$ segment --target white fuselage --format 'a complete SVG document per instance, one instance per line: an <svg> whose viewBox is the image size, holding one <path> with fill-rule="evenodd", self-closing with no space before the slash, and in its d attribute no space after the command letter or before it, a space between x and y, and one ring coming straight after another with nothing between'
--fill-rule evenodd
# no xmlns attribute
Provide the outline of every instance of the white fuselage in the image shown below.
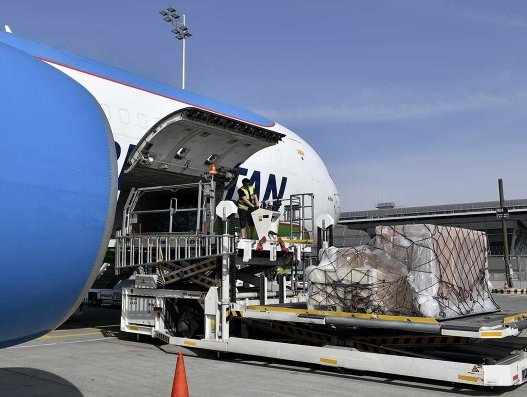
<svg viewBox="0 0 527 397"><path fill-rule="evenodd" d="M313 148L297 135L281 125L275 124L268 129L285 134L284 138L276 145L260 150L241 165L238 186L241 185L241 179L247 177L260 180L260 187L256 184L259 200L282 198L287 199L293 193L313 193L315 197L315 215L326 213L338 220L340 212L340 206L338 193L325 165ZM52 62L47 62L84 86L98 101L105 113L113 132L115 142L119 145L118 162L119 173L121 173L128 153L154 124L166 116L178 110L192 105L148 91L133 87ZM236 191L227 192L228 199L236 198Z"/></svg>

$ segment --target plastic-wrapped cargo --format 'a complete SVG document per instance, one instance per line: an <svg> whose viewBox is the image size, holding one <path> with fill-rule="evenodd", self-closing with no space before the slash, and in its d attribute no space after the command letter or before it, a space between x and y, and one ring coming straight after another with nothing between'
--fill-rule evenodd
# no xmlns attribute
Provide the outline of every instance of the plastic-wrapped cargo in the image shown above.
<svg viewBox="0 0 527 397"><path fill-rule="evenodd" d="M487 259L487 239L483 232L459 228L417 224L419 225L381 226L376 228L376 236L368 245L340 249L332 247L322 251L319 266L310 266L305 272L308 282L308 307L312 309L333 310L382 314L413 315L446 319L499 310L490 293Z"/></svg>

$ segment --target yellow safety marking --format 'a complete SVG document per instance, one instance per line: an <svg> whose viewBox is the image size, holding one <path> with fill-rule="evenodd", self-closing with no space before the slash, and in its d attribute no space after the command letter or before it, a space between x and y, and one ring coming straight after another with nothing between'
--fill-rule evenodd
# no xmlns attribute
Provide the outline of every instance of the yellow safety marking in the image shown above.
<svg viewBox="0 0 527 397"><path fill-rule="evenodd" d="M167 275L164 276L164 280L167 282L177 281L186 277L192 277L197 274L201 273L216 267L216 264L215 260L207 260L202 262L177 269Z"/></svg>
<svg viewBox="0 0 527 397"><path fill-rule="evenodd" d="M365 319L376 319L386 321L411 322L416 323L422 323L437 324L437 319L426 317L412 317L388 315L380 315L361 313L342 312L317 310L301 309L296 309L283 307L265 306L256 305L247 307L248 310L260 311L277 312L296 314L306 314L324 316L330 316Z"/></svg>
<svg viewBox="0 0 527 397"><path fill-rule="evenodd" d="M160 339L167 343L170 343L170 338L169 336L158 331L155 331L154 336L159 339Z"/></svg>
<svg viewBox="0 0 527 397"><path fill-rule="evenodd" d="M186 340L182 343L187 346L196 347L197 345L198 344L194 341L190 340Z"/></svg>
<svg viewBox="0 0 527 397"><path fill-rule="evenodd" d="M304 151L300 149L297 149L297 152L298 154L303 156L304 155Z"/></svg>
<svg viewBox="0 0 527 397"><path fill-rule="evenodd" d="M510 316L508 316L503 319L503 323L506 324L510 323L515 322L521 321L527 318L527 313L520 313Z"/></svg>
<svg viewBox="0 0 527 397"><path fill-rule="evenodd" d="M136 331L140 328L137 326L127 326L127 329L131 331Z"/></svg>
<svg viewBox="0 0 527 397"><path fill-rule="evenodd" d="M73 337L86 336L97 335L101 335L101 334L100 330L99 332L95 332L79 333L75 334L59 335L45 335L37 339L47 339L66 338Z"/></svg>
<svg viewBox="0 0 527 397"><path fill-rule="evenodd" d="M497 294L527 294L527 289L494 289L490 292Z"/></svg>
<svg viewBox="0 0 527 397"><path fill-rule="evenodd" d="M310 239L282 239L283 242L294 244L312 244L314 240Z"/></svg>
<svg viewBox="0 0 527 397"><path fill-rule="evenodd" d="M331 336L321 333L315 331L311 331L306 329L277 323L269 323L264 320L248 319L248 325L269 331L285 335L294 337L302 340L305 342L314 343L318 345L328 344L331 340Z"/></svg>
<svg viewBox="0 0 527 397"><path fill-rule="evenodd" d="M496 337L500 338L503 337L503 332L501 331L480 331L480 336L483 338L489 337L488 338Z"/></svg>
<svg viewBox="0 0 527 397"><path fill-rule="evenodd" d="M229 322L233 318L238 317L242 317L243 315L244 314L240 311L235 310L231 310L227 312L227 321Z"/></svg>
<svg viewBox="0 0 527 397"><path fill-rule="evenodd" d="M301 328L279 324L274 324L274 322L271 326L274 331L286 334L287 335L299 337L299 338L320 343L329 343L331 340L331 336L326 334L311 331Z"/></svg>
<svg viewBox="0 0 527 397"><path fill-rule="evenodd" d="M190 277L190 279L198 284L209 287L217 285L215 280L200 274L196 274ZM179 269L174 270L174 266L170 263L164 262L158 262L155 264L164 269L170 268L168 269L173 272L167 275L168 279L166 279L164 274L162 271L161 273L162 280L164 284L168 281L172 281L176 276L169 275L178 270ZM184 268L179 268L180 270Z"/></svg>
<svg viewBox="0 0 527 397"><path fill-rule="evenodd" d="M463 375L458 375L458 380L470 382L476 383L481 381L481 378L473 376Z"/></svg>
<svg viewBox="0 0 527 397"><path fill-rule="evenodd" d="M328 358L320 358L320 363L324 364L333 365L337 366L337 360Z"/></svg>

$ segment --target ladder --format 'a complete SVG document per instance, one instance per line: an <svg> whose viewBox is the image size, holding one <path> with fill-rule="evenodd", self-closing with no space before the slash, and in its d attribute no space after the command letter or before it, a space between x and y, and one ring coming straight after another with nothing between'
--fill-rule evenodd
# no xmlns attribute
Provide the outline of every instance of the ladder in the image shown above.
<svg viewBox="0 0 527 397"><path fill-rule="evenodd" d="M314 236L314 194L310 193L302 193L300 194L292 194L290 197L290 206L289 210L290 214L289 221L290 219L290 240L312 240Z"/></svg>

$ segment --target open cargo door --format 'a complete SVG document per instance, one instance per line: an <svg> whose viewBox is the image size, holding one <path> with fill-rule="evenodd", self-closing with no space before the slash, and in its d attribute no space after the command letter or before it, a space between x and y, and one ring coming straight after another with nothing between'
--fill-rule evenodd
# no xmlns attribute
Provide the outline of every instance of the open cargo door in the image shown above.
<svg viewBox="0 0 527 397"><path fill-rule="evenodd" d="M208 175L209 168L213 163L219 172L215 175L217 199L230 184L235 183L238 175L237 168L252 155L262 149L278 143L285 135L271 130L259 127L208 111L189 107L176 111L158 122L140 140L124 166L124 173L120 181L120 194L117 213L119 217L129 193L132 188L173 185L197 182ZM120 219L116 219L115 225L120 225Z"/></svg>
<svg viewBox="0 0 527 397"><path fill-rule="evenodd" d="M286 135L273 131L252 125L211 112L193 108L186 108L175 112L161 120L152 128L145 135L138 143L125 167L127 183L136 182L134 187L195 182L202 178L213 162L217 166L219 179L232 179L237 176L236 171L237 167L257 151L279 142Z"/></svg>

